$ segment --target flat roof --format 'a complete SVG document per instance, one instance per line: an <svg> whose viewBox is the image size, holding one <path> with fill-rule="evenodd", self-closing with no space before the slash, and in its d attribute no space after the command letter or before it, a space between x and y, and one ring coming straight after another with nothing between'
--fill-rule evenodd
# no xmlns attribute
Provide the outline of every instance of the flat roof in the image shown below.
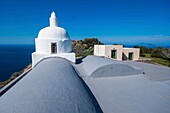
<svg viewBox="0 0 170 113"><path fill-rule="evenodd" d="M123 49L140 49L138 48L128 48L124 47Z"/></svg>

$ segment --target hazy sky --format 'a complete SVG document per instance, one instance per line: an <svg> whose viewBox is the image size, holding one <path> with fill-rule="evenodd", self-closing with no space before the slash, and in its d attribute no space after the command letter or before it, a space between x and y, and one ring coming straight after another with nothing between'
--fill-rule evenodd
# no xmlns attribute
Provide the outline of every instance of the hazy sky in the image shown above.
<svg viewBox="0 0 170 113"><path fill-rule="evenodd" d="M50 15L53 10L56 12L59 22L59 26L64 27L68 32L72 40L73 39L81 39L91 37L97 37L102 41L108 43L137 44L141 42L145 42L152 43L158 45L170 45L170 0L1 0L0 5L0 44L33 44L34 40L37 36L40 29L49 25L49 19Z"/></svg>

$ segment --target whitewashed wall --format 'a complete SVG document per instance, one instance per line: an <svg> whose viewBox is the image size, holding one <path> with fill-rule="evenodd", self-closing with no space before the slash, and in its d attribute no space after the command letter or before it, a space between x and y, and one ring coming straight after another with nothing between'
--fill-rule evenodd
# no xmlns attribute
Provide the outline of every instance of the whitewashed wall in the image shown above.
<svg viewBox="0 0 170 113"><path fill-rule="evenodd" d="M99 56L105 56L105 45L94 45L94 55Z"/></svg>
<svg viewBox="0 0 170 113"><path fill-rule="evenodd" d="M72 47L71 40L65 40L61 41L63 40L58 41L57 39L40 39L36 38L35 40L36 48L36 52L41 53L46 53L50 54L51 52L51 43L57 43L57 53L68 53L72 52Z"/></svg>
<svg viewBox="0 0 170 113"><path fill-rule="evenodd" d="M108 45L104 48L106 49L105 52L105 56L111 58L111 50L116 50L116 60L120 60L121 62L122 58L122 54L123 46L121 45Z"/></svg>
<svg viewBox="0 0 170 113"><path fill-rule="evenodd" d="M74 63L75 63L76 59L75 58L75 53L67 53L53 54L44 54L35 52L33 53L32 54L32 67L33 67L40 61L45 58L52 57L59 57L64 58Z"/></svg>
<svg viewBox="0 0 170 113"><path fill-rule="evenodd" d="M133 52L133 60L139 60L140 53L140 49L138 48L123 48L123 52L127 57L128 58L129 57L129 53L132 52Z"/></svg>

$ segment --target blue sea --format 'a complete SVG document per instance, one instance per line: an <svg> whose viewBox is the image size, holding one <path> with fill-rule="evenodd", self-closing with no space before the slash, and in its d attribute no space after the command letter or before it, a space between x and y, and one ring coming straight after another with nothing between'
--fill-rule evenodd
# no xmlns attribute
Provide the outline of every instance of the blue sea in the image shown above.
<svg viewBox="0 0 170 113"><path fill-rule="evenodd" d="M35 51L34 46L35 45L0 45L0 82L7 80L12 74L12 73L20 71L26 67L27 65L31 64L31 53Z"/></svg>

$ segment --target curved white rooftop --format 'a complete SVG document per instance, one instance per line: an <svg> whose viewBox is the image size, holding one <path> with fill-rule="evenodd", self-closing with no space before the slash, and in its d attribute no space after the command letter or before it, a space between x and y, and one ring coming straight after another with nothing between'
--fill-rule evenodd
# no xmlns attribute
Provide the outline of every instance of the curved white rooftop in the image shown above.
<svg viewBox="0 0 170 113"><path fill-rule="evenodd" d="M77 74L74 69L72 65L67 60L60 58L48 58L43 60L38 64L22 79L15 85L10 89L4 95L0 97L0 113L102 113L102 111L91 91L90 91L86 85Z"/></svg>
<svg viewBox="0 0 170 113"><path fill-rule="evenodd" d="M56 39L61 40L66 39L70 39L68 34L66 30L64 28L58 27L58 21L56 16L54 12L53 13L52 11L51 16L49 19L50 26L48 27L44 27L46 28L41 29L38 35L38 38L45 39Z"/></svg>
<svg viewBox="0 0 170 113"><path fill-rule="evenodd" d="M110 59L103 58L95 56L87 56L81 59L78 59L83 61L82 62L82 63L76 65L74 66L78 69L77 70L81 77L87 77L96 78L107 77L124 76L135 75L144 73L142 72L144 71L140 68L139 68L132 66L127 65L122 63L122 62L110 60ZM78 61L78 63L81 62L79 61Z"/></svg>
<svg viewBox="0 0 170 113"><path fill-rule="evenodd" d="M169 113L170 109L169 104L170 106L170 68L162 66L156 66L156 65L137 62L132 61L122 62L113 61L109 59L92 56L88 56L77 60L77 64L72 64L66 60L62 58L47 58L38 63L31 71L20 80L13 85L9 85L7 89L0 90L0 113L48 113L46 112L55 113L103 113L114 113L112 112L121 113ZM137 69L141 68L145 73L141 74L137 72L134 76L134 73ZM89 75L88 77L80 76L81 75ZM127 72L126 74L122 75L125 72L120 72L123 71Z"/></svg>

